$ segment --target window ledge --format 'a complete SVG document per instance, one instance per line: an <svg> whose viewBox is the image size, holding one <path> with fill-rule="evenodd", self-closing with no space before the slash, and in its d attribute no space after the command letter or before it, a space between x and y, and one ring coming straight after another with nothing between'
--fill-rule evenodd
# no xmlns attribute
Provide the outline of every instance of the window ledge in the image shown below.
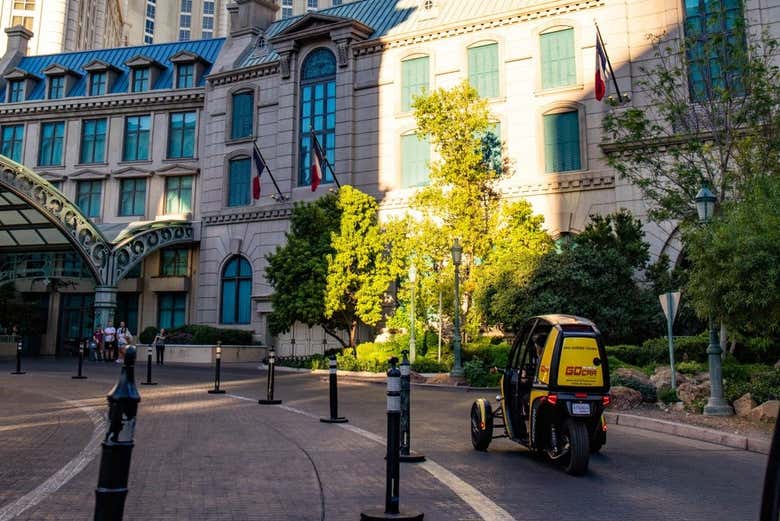
<svg viewBox="0 0 780 521"><path fill-rule="evenodd" d="M196 162L198 161L198 157L190 157L170 158L170 157L162 160L163 163L178 163L191 161L192 162Z"/></svg>
<svg viewBox="0 0 780 521"><path fill-rule="evenodd" d="M108 166L108 162L80 162L75 165L78 167L82 167L87 166L91 167L100 166Z"/></svg>
<svg viewBox="0 0 780 521"><path fill-rule="evenodd" d="M572 85L547 89L538 89L534 91L534 96L544 96L551 95L573 91L579 91L584 89L584 84L580 83L578 84Z"/></svg>
<svg viewBox="0 0 780 521"><path fill-rule="evenodd" d="M252 135L253 136L241 137L243 138L230 139L225 141L225 145L233 145L253 142L256 138L256 136Z"/></svg>
<svg viewBox="0 0 780 521"><path fill-rule="evenodd" d="M132 165L147 164L151 164L154 162L151 160L147 159L145 160L126 160L118 162L117 164L121 166L124 165Z"/></svg>
<svg viewBox="0 0 780 521"><path fill-rule="evenodd" d="M495 96L497 97L486 98L489 104L497 103L501 103L506 101L506 96Z"/></svg>
<svg viewBox="0 0 780 521"><path fill-rule="evenodd" d="M65 165L61 164L57 165L38 165L33 168L36 170L42 170L61 169L65 169Z"/></svg>

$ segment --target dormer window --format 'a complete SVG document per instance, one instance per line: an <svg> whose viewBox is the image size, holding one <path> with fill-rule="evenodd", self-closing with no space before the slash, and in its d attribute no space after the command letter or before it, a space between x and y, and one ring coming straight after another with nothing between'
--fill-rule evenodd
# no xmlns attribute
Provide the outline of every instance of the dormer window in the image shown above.
<svg viewBox="0 0 780 521"><path fill-rule="evenodd" d="M14 80L9 82L9 97L8 102L14 103L23 102L25 99L25 80Z"/></svg>
<svg viewBox="0 0 780 521"><path fill-rule="evenodd" d="M176 88L181 89L194 87L195 71L195 63L182 63L177 65L177 71Z"/></svg>
<svg viewBox="0 0 780 521"><path fill-rule="evenodd" d="M48 99L60 99L65 97L65 82L64 76L54 76L49 78L49 84Z"/></svg>
<svg viewBox="0 0 780 521"><path fill-rule="evenodd" d="M132 92L144 92L149 90L150 82L150 71L148 67L143 67L134 69L132 75Z"/></svg>
<svg viewBox="0 0 780 521"><path fill-rule="evenodd" d="M105 95L107 92L107 73L104 71L100 72L94 72L90 74L90 81L89 92L90 96L96 96Z"/></svg>

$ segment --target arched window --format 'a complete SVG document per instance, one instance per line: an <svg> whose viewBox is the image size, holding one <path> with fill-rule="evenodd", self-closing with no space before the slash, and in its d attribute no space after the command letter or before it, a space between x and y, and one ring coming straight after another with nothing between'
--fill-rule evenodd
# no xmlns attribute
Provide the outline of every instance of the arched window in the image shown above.
<svg viewBox="0 0 780 521"><path fill-rule="evenodd" d="M304 186L311 184L311 133L312 129L330 165L334 166L336 104L336 59L333 53L325 48L318 48L310 53L303 62L300 84L301 99L300 116L300 166L298 184ZM332 182L333 178L329 170L325 169L323 182Z"/></svg>
<svg viewBox="0 0 780 521"><path fill-rule="evenodd" d="M250 263L243 257L234 255L226 264L223 269L221 281L221 324L249 324L251 320L251 302L252 272Z"/></svg>

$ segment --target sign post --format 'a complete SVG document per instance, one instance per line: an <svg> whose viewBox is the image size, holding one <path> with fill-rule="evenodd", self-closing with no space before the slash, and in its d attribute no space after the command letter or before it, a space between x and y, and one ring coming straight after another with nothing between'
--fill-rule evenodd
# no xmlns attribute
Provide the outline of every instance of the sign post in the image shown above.
<svg viewBox="0 0 780 521"><path fill-rule="evenodd" d="M675 370L674 351L673 324L679 307L680 295L680 291L669 292L659 296L660 303L667 321L667 331L671 371L671 385L672 389L676 389L676 379Z"/></svg>

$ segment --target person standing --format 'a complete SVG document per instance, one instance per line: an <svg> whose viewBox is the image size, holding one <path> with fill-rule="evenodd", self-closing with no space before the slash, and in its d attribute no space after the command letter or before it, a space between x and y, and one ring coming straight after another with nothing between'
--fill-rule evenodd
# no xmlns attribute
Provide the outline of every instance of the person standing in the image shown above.
<svg viewBox="0 0 780 521"><path fill-rule="evenodd" d="M96 348L97 361L102 361L104 356L103 335L102 329L100 325L98 325L95 330L93 334L92 341L95 344Z"/></svg>
<svg viewBox="0 0 780 521"><path fill-rule="evenodd" d="M124 363L124 354L127 347L132 341L132 334L126 326L125 322L121 320L120 326L116 334L117 341L119 354L117 359L117 363Z"/></svg>
<svg viewBox="0 0 780 521"><path fill-rule="evenodd" d="M157 365L164 365L164 358L165 344L167 337L167 333L164 327L159 332L155 337L153 341L156 351L156 361Z"/></svg>
<svg viewBox="0 0 780 521"><path fill-rule="evenodd" d="M113 326L113 322L109 320L107 327L103 331L104 350L106 354L105 361L108 362L112 360L116 360L117 358L116 328Z"/></svg>

